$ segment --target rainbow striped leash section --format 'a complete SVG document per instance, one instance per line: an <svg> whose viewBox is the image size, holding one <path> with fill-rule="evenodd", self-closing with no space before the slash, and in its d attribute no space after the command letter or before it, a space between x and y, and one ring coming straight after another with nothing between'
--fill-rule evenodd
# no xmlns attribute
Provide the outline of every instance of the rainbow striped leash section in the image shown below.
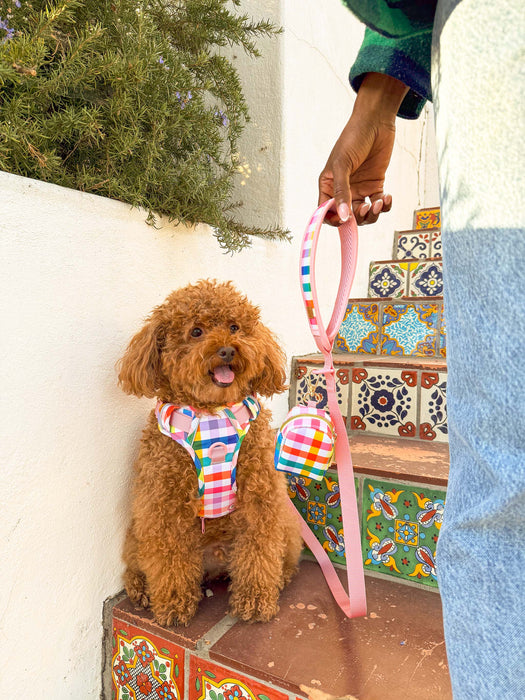
<svg viewBox="0 0 525 700"><path fill-rule="evenodd" d="M307 316L313 336L319 336L319 328L315 311L317 300L314 301L314 297L313 293L314 285L311 278L315 275L314 264L314 258L312 250L317 241L318 232L324 218L325 212L324 207L319 207L311 218L304 235L301 253L300 280Z"/></svg>

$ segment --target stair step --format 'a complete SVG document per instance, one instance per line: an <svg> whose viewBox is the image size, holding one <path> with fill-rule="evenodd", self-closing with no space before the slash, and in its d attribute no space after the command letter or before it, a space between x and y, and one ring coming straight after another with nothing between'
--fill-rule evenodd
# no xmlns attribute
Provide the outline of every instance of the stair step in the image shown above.
<svg viewBox="0 0 525 700"><path fill-rule="evenodd" d="M335 340L334 347L337 352L360 353L371 355L387 355L411 357L446 357L446 334L443 309L443 301L441 297L419 297L396 299L350 299L342 322Z"/></svg>
<svg viewBox="0 0 525 700"><path fill-rule="evenodd" d="M391 356L368 356L360 354L344 354L336 353L334 357L338 401L350 435L372 435L401 438L406 441L448 442L448 433L446 411L446 361L441 358L411 358ZM293 358L289 399L290 407L297 404L305 405L312 399L319 408L326 408L327 400L325 379L322 375L312 374L324 364L321 353Z"/></svg>
<svg viewBox="0 0 525 700"><path fill-rule="evenodd" d="M423 261L411 259L402 261L398 260L376 261L370 263L368 295L371 298L429 297L440 297L443 293L443 283L442 262L441 258L431 258Z"/></svg>
<svg viewBox="0 0 525 700"><path fill-rule="evenodd" d="M422 208L414 211L413 225L415 229L433 228L437 228L441 226L441 214L440 207L433 207L429 208Z"/></svg>
<svg viewBox="0 0 525 700"><path fill-rule="evenodd" d="M381 576L393 577L404 582L437 590L437 573L435 565L436 547L445 508L449 461L448 446L440 443L407 442L401 439L383 438L352 434L350 442L361 528L361 546L365 571ZM288 474L288 493L297 509L332 561L341 566L346 566L346 552L342 523L338 473L335 466L328 470L320 481Z"/></svg>
<svg viewBox="0 0 525 700"><path fill-rule="evenodd" d="M442 257L441 232L440 228L432 228L430 229L416 229L397 231L394 234L393 258L397 259L419 259L438 258Z"/></svg>
<svg viewBox="0 0 525 700"><path fill-rule="evenodd" d="M139 697L158 698L157 688L164 684L164 696L189 700L224 698L284 700L307 697L307 686L337 696L352 694L363 700L387 697L391 700L415 700L421 698L448 700L452 698L444 643L440 595L367 576L368 616L363 618L348 620L335 603L317 564L303 560L299 572L281 596L281 609L276 619L266 624L246 624L227 616L227 588L225 583L214 583L207 589L214 594L202 600L198 614L187 628L162 628L153 621L150 613L135 608L127 598L118 602L108 614L109 623L106 632L106 650L105 697L119 700L134 693L140 681L146 693ZM141 663L136 662L137 649Z"/></svg>

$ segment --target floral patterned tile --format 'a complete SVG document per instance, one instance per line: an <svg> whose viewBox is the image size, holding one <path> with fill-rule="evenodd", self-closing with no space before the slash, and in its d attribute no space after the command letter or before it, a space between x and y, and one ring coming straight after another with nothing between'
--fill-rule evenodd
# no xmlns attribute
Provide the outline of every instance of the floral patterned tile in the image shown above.
<svg viewBox="0 0 525 700"><path fill-rule="evenodd" d="M443 372L429 371L422 371L421 376L420 421L419 436L421 439L439 442L448 442L448 437L446 398L447 374Z"/></svg>
<svg viewBox="0 0 525 700"><path fill-rule="evenodd" d="M321 374L315 374L314 371L320 369L322 365L315 365L297 364L295 371L296 382L295 389L295 401L294 405L307 405L310 400L315 402L316 407L326 409L328 404L326 385L325 377ZM336 389L338 401L342 415L346 417L349 395L350 370L347 368L336 368Z"/></svg>
<svg viewBox="0 0 525 700"><path fill-rule="evenodd" d="M197 657L192 655L190 659L190 676L188 700L288 700L288 695L260 682L253 679L249 679L236 671Z"/></svg>
<svg viewBox="0 0 525 700"><path fill-rule="evenodd" d="M439 228L441 225L441 218L440 207L435 207L431 208L427 208L419 210L414 213L414 229L419 229Z"/></svg>
<svg viewBox="0 0 525 700"><path fill-rule="evenodd" d="M432 232L428 231L417 231L412 230L408 231L399 231L395 233L394 258L398 260L409 259L425 259L430 257L431 253L431 240Z"/></svg>
<svg viewBox="0 0 525 700"><path fill-rule="evenodd" d="M385 574L437 588L436 547L445 507L445 492L429 489L424 485L418 486L365 479L363 487L362 532L362 548L365 569Z"/></svg>
<svg viewBox="0 0 525 700"><path fill-rule="evenodd" d="M434 258L442 258L442 251L441 230L437 229L431 232L431 256Z"/></svg>
<svg viewBox="0 0 525 700"><path fill-rule="evenodd" d="M288 494L295 506L319 541L332 561L341 564L345 564L345 548L342 524L338 478L337 471L330 471L320 482L303 477L287 474L288 484Z"/></svg>
<svg viewBox="0 0 525 700"><path fill-rule="evenodd" d="M446 358L446 324L444 312L444 306L442 306L441 310L440 325L439 329L440 333L439 340L439 353L442 357Z"/></svg>
<svg viewBox="0 0 525 700"><path fill-rule="evenodd" d="M184 696L184 649L154 635L139 629L117 618L113 618L113 655L112 660L113 700L163 700L182 700Z"/></svg>
<svg viewBox="0 0 525 700"><path fill-rule="evenodd" d="M381 342L381 355L426 356L435 356L437 352L437 337L439 318L439 305L435 303L395 303L387 305L383 308Z"/></svg>
<svg viewBox="0 0 525 700"><path fill-rule="evenodd" d="M376 354L379 342L379 325L380 321L379 306L376 302L354 302L350 301L347 307L344 318L335 341L335 350L342 352Z"/></svg>
<svg viewBox="0 0 525 700"><path fill-rule="evenodd" d="M411 263L407 262L379 262L370 264L369 281L368 296L372 298L379 297L401 297L406 295L407 283Z"/></svg>
<svg viewBox="0 0 525 700"><path fill-rule="evenodd" d="M443 285L442 264L441 260L431 260L415 264L413 264L410 271L408 296L426 297L439 296L443 295Z"/></svg>
<svg viewBox="0 0 525 700"><path fill-rule="evenodd" d="M358 430L373 434L407 437L417 437L416 432L418 414L417 393L417 371L388 368L361 367L352 369L352 388L350 418L350 430Z"/></svg>

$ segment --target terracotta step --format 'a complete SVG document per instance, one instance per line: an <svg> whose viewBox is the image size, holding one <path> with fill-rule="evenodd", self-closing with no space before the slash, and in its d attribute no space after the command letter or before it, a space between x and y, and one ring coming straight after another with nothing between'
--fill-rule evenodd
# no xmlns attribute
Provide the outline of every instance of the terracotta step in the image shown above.
<svg viewBox="0 0 525 700"><path fill-rule="evenodd" d="M441 258L430 258L426 260L398 260L376 261L370 263L368 297L373 298L426 297L440 297L443 293L443 283L442 262Z"/></svg>
<svg viewBox="0 0 525 700"><path fill-rule="evenodd" d="M271 623L245 624L227 616L227 592L225 583L215 583L208 590L214 595L203 598L198 614L189 627L164 629L153 622L149 613L135 608L127 598L109 602L106 608L106 625L104 697L116 699L139 697L145 700L161 697L185 700L288 700L307 697L306 686L337 696L352 694L363 700L420 700L448 700L452 697L444 645L440 598L432 593L367 576L368 616L350 621L339 611L318 567L314 562L302 561L299 573L281 595L281 611ZM144 693L134 694L140 682ZM164 694L156 693L161 686Z"/></svg>
<svg viewBox="0 0 525 700"><path fill-rule="evenodd" d="M401 438L405 441L448 442L448 431L446 416L446 361L442 358L431 358L370 355L351 353L335 353L334 360L338 401L350 435L372 435ZM292 358L289 398L290 408L297 404L306 405L312 399L319 408L327 407L325 377L312 373L323 365L322 354L312 354Z"/></svg>

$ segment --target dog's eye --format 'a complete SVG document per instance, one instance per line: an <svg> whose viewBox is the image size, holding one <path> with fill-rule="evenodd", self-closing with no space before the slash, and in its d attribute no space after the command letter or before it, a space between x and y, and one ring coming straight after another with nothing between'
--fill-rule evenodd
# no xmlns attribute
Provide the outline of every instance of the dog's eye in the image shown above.
<svg viewBox="0 0 525 700"><path fill-rule="evenodd" d="M202 336L203 332L202 328L196 327L191 331L191 336L195 338Z"/></svg>
<svg viewBox="0 0 525 700"><path fill-rule="evenodd" d="M237 333L235 332L239 331L239 326L235 324L232 324L230 327L230 332L233 333Z"/></svg>

